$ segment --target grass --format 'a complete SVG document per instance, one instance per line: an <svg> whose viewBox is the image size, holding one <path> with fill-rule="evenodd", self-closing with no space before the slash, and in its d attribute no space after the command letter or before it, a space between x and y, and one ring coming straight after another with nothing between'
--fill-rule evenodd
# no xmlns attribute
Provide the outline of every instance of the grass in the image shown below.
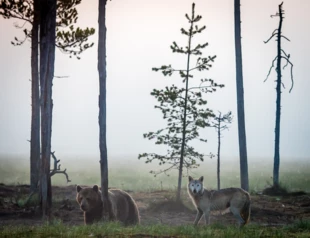
<svg viewBox="0 0 310 238"><path fill-rule="evenodd" d="M29 194L22 194L24 195L19 195L21 196L17 199L16 200L17 205L20 207L25 207L29 206L29 207L37 205L39 202L39 198L38 194L35 194L30 197L29 198Z"/></svg>
<svg viewBox="0 0 310 238"><path fill-rule="evenodd" d="M242 238L249 237L253 238L258 237L309 237L309 221L303 222L307 224L302 226L300 222L288 227L280 227L276 228L272 227L263 227L251 224L241 229L234 226L223 226L215 224L210 226L203 226L195 227L191 225L185 226L175 226L159 225L143 226L123 227L116 223L95 224L90 226L67 226L58 221L40 226L7 226L0 228L0 236L3 237L150 237L154 236L159 237L238 237Z"/></svg>
<svg viewBox="0 0 310 238"><path fill-rule="evenodd" d="M124 160L111 158L109 166L109 186L116 187L127 190L138 191L154 191L164 189L171 190L175 190L177 183L177 171L172 171L169 176L162 174L155 177L148 171L162 168L155 164L145 164L144 162L134 158ZM306 161L288 161L282 160L280 170L280 183L289 191L295 191L302 190L306 192L310 192L310 163ZM100 174L98 160L94 158L87 158L84 160L76 160L61 158L61 168L66 168L72 182L69 184L79 184L89 186L100 183ZM29 160L26 158L0 158L0 183L11 184L29 184ZM272 160L255 163L249 161L249 173L250 191L253 193L261 191L272 183ZM240 187L239 166L239 162L237 158L221 165L221 187ZM216 160L207 160L197 169L192 171L190 174L195 177L199 177L203 175L205 179L205 187L214 189L217 185L216 176ZM63 174L57 174L52 177L52 185L57 185L66 186L67 184ZM184 177L183 184L183 188L186 188L187 178ZM223 157L222 161L226 160Z"/></svg>
<svg viewBox="0 0 310 238"><path fill-rule="evenodd" d="M286 229L290 232L306 231L309 232L309 237L310 235L310 221L308 220L301 220L297 221L293 224L287 227Z"/></svg>

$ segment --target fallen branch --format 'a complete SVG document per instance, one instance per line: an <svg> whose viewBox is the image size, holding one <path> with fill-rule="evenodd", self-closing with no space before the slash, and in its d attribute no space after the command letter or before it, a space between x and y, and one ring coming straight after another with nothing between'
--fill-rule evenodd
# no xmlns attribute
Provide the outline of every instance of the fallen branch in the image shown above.
<svg viewBox="0 0 310 238"><path fill-rule="evenodd" d="M59 159L58 161L54 153L56 152L54 151L55 152L51 152L51 154L54 160L54 168L50 171L50 175L51 177L56 174L64 174L66 176L67 182L68 183L72 181L70 180L68 175L66 171L66 170L65 168L62 172L60 168L61 165L57 163L61 162L60 161Z"/></svg>

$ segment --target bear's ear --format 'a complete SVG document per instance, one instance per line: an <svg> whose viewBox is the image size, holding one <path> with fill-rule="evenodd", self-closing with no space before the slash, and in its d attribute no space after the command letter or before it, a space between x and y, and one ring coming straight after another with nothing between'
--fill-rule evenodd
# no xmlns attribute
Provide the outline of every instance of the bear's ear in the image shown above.
<svg viewBox="0 0 310 238"><path fill-rule="evenodd" d="M78 185L76 187L76 191L79 192L83 189Z"/></svg>
<svg viewBox="0 0 310 238"><path fill-rule="evenodd" d="M188 178L189 183L190 182L194 179L190 176Z"/></svg>
<svg viewBox="0 0 310 238"><path fill-rule="evenodd" d="M94 185L93 188L94 191L97 192L99 191L98 185Z"/></svg>
<svg viewBox="0 0 310 238"><path fill-rule="evenodd" d="M200 182L203 182L204 177L202 175L199 179Z"/></svg>

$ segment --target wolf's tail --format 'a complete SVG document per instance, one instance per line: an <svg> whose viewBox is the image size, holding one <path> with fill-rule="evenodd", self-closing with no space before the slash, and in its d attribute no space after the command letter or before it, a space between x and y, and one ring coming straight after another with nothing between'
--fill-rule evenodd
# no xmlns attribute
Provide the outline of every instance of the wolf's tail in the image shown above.
<svg viewBox="0 0 310 238"><path fill-rule="evenodd" d="M245 223L244 224L244 225L248 223L250 219L251 207L251 201L250 196L247 192L246 195L247 199L242 209L241 210L241 215Z"/></svg>

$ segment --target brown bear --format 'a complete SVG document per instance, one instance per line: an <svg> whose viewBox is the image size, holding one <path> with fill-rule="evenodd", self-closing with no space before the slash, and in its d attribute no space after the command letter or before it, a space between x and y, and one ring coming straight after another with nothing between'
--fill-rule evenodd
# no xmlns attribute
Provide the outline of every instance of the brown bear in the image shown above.
<svg viewBox="0 0 310 238"><path fill-rule="evenodd" d="M117 189L109 189L108 196L110 203L112 207L113 219L120 222L125 225L132 225L139 224L139 212L136 203L130 195L124 191ZM76 199L79 204L81 209L84 213L84 224L91 224L97 222L101 220L103 215L103 203L101 197L101 192L96 184L93 187L83 188L77 185L76 189L77 193Z"/></svg>

